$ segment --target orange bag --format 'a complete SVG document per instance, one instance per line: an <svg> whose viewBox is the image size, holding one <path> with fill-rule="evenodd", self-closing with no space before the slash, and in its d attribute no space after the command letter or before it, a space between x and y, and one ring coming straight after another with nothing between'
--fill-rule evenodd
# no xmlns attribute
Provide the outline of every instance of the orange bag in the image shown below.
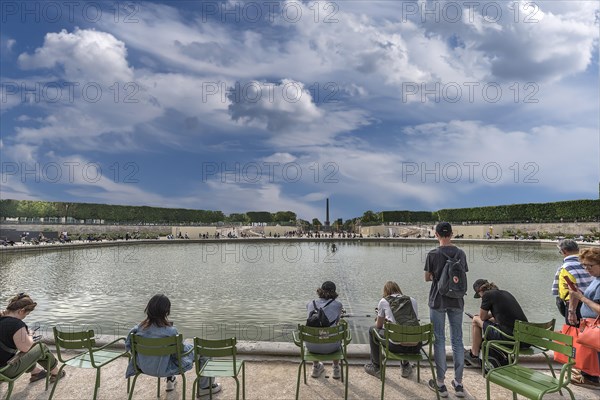
<svg viewBox="0 0 600 400"><path fill-rule="evenodd" d="M564 324L561 330L562 333L573 337L573 346L575 350L575 365L574 367L590 375L596 376L600 376L600 369L598 356L598 352L577 342L580 331L578 327L568 325ZM554 359L555 361L563 364L568 362L567 356L559 353L554 353Z"/></svg>
<svg viewBox="0 0 600 400"><path fill-rule="evenodd" d="M580 332L577 341L580 344L598 352L600 352L600 316L595 319L588 318L582 319L580 326Z"/></svg>

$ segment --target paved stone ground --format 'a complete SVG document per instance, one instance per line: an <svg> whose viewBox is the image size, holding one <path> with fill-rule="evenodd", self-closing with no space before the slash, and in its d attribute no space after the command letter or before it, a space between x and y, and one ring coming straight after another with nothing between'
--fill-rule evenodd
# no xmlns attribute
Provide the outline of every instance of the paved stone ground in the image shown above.
<svg viewBox="0 0 600 400"><path fill-rule="evenodd" d="M293 357L260 357L255 356L246 358L246 399L294 400L298 367L298 359ZM400 377L400 367L394 366L389 369L386 381L385 399L435 399L435 394L427 388L427 381L431 376L429 368L421 368L421 383L416 382L416 368L412 376L406 379ZM54 398L58 400L70 400L91 399L93 394L94 370L83 370L66 367L67 376L59 382ZM327 364L325 372L319 379L310 378L310 365L307 369L307 384L300 383L300 399L342 399L344 392L344 384L331 378L331 366ZM127 360L123 357L102 370L101 384L98 399L127 399L125 373ZM381 381L365 373L362 367L362 360L357 360L349 368L349 399L380 399ZM44 380L29 384L27 376L23 376L16 384L11 399L16 400L46 400L51 390L44 391ZM466 399L486 399L485 380L477 369L466 369L464 379ZM134 399L156 399L156 378L139 376L134 393ZM218 380L224 389L212 397L216 400L235 399L235 381L229 377ZM577 399L600 399L600 390L595 390L572 386ZM182 382L179 377L176 390L167 394L163 380L161 384L161 398L169 400L181 399L182 389ZM492 399L512 399L511 393L492 384ZM192 381L195 377L193 369L186 374L186 398L191 399ZM6 395L6 384L0 384L0 399ZM569 399L556 394L545 396L545 399ZM450 399L456 399L453 390L449 387ZM448 387L452 376L451 369L446 382Z"/></svg>

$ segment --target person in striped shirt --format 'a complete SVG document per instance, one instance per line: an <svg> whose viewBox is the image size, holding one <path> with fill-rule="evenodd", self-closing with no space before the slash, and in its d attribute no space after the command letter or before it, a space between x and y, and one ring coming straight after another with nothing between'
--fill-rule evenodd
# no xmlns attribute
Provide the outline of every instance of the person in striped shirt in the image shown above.
<svg viewBox="0 0 600 400"><path fill-rule="evenodd" d="M576 284L576 285L583 293L589 285L594 279L580 263L578 258L579 248L577 243L571 239L565 239L559 242L558 247L560 253L564 258L563 263L556 271L552 287L552 295L555 296L559 310L565 318L565 323L570 325L568 315L565 311L569 309L568 305L569 299L569 290L565 278ZM580 312L581 304L580 302L576 309L577 319L577 325L581 316Z"/></svg>

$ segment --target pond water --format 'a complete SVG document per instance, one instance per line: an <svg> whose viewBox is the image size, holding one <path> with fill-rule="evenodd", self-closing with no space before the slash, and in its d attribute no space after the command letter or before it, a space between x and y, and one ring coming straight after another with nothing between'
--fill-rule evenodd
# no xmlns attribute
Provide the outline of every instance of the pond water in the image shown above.
<svg viewBox="0 0 600 400"><path fill-rule="evenodd" d="M214 243L122 244L116 246L41 252L37 254L2 255L0 270L0 301L4 304L17 292L27 291L39 305L26 321L30 324L39 324L45 335L51 336L51 327L55 325L93 328L100 334L125 335L131 327L144 318L144 309L150 297L157 293L165 293L172 301L171 319L184 337L220 338L235 335L241 340L291 341L291 330L306 320L306 303L316 296L316 290L325 279L335 282L353 334L353 343L367 343L367 330L374 320L374 309L381 297L383 284L389 279L398 282L403 292L418 299L420 320L429 321L427 301L430 284L424 281L424 262L427 252L437 244L428 240L418 243L396 242L336 242L338 251L332 253L327 242L248 242L240 241ZM550 290L554 274L562 259L554 246L541 247L537 244L520 242L508 244L495 243L487 244L459 243L468 255L470 284L479 278L485 278L516 295L530 321L560 320ZM470 292L466 298L466 309L477 314L479 303ZM464 320L465 343L470 339L470 320Z"/></svg>

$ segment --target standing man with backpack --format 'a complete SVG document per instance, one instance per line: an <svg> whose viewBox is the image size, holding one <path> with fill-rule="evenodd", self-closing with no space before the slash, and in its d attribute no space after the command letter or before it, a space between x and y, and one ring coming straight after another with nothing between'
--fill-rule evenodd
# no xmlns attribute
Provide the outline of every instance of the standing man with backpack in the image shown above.
<svg viewBox="0 0 600 400"><path fill-rule="evenodd" d="M463 250L451 243L452 233L452 226L447 222L439 222L435 229L435 235L440 245L428 253L425 264L425 281L432 282L429 295L430 319L433 325L435 338L434 349L434 356L436 364L437 383L432 378L429 382L429 388L435 391L436 384L441 397L448 397L448 391L444 382L447 368L445 346L445 320L447 314L450 327L450 336L453 355L454 369L454 377L452 384L457 397L464 397L464 390L462 382L464 366L464 353L462 329L464 305L464 296L467 291L467 284L466 273L468 269L466 255Z"/></svg>

